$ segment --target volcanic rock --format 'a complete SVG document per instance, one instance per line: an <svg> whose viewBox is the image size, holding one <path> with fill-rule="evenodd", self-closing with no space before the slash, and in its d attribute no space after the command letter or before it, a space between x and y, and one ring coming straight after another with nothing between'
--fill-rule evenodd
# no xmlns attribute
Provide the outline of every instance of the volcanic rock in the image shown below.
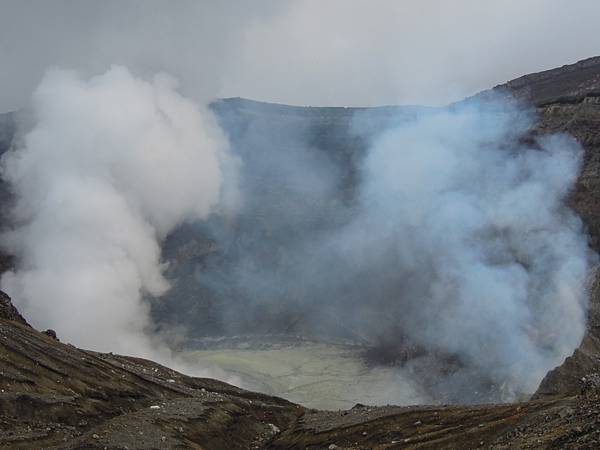
<svg viewBox="0 0 600 450"><path fill-rule="evenodd" d="M13 304L9 296L5 292L0 291L0 318L2 319L14 321L29 326L29 325L26 321L21 315Z"/></svg>

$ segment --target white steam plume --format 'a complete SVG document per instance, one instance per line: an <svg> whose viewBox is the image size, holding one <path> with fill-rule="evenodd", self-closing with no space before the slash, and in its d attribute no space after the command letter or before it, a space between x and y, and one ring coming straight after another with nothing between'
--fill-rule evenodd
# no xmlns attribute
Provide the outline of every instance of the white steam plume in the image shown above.
<svg viewBox="0 0 600 450"><path fill-rule="evenodd" d="M435 399L464 403L517 399L533 392L547 371L562 362L579 344L585 332L587 300L586 280L596 258L588 249L586 233L580 219L568 207L565 201L579 174L584 150L573 138L565 135L538 136L531 131L536 119L533 111L505 97L488 94L445 108L400 108L393 111L355 110L350 131L341 118L324 126L320 115L313 125L283 114L279 122L258 106L238 129L232 117L225 121L234 147L241 149L240 184L244 199L235 228L217 222L201 229L224 250L223 255L207 256L187 278L194 289L182 292L171 305L181 307L200 335L209 324L223 323L222 333L288 332L347 337L371 344L373 361L404 361L409 369L400 376L412 376ZM217 299L211 307L212 321L192 312L189 299L208 290L205 300ZM351 147L354 137L365 143L363 147Z"/></svg>
<svg viewBox="0 0 600 450"><path fill-rule="evenodd" d="M83 347L163 359L158 353L165 348L149 335L153 327L143 295L161 295L170 287L162 274L160 242L173 227L187 220L202 220L222 206L223 195L232 201L231 189L225 189L223 175L235 170L235 160L230 157L226 141L209 113L178 94L174 80L163 73L148 81L133 77L126 68L115 66L102 75L84 81L74 72L52 70L47 73L33 96L34 127L24 138L22 145L3 158L3 176L12 185L18 199L14 214L18 228L4 237L4 244L19 257L19 271L6 273L2 278L2 288L9 292L25 315L37 326L56 328L61 337Z"/></svg>
<svg viewBox="0 0 600 450"><path fill-rule="evenodd" d="M562 362L580 343L586 328L587 296L585 282L595 257L588 249L586 236L579 218L565 206L565 200L579 173L584 152L575 140L565 135L554 135L536 139L535 144L525 139L535 117L512 101L495 98L486 101L472 100L433 114L427 114L384 133L376 139L366 160L364 173L366 182L362 196L364 213L343 240L358 243L352 250L370 270L393 271L398 287L389 294L386 312L414 342L428 349L458 355L467 367L508 388L504 394L509 398L518 393L532 393L547 371Z"/></svg>

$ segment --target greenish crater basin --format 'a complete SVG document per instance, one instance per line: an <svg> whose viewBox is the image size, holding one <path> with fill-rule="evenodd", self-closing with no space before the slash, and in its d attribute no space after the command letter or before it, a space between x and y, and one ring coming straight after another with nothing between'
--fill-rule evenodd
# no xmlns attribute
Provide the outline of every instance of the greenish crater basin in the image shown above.
<svg viewBox="0 0 600 450"><path fill-rule="evenodd" d="M189 344L186 359L199 366L225 372L226 376L237 379L240 387L278 396L310 408L329 409L347 409L358 403L369 405L379 405L396 404L407 405L423 403L428 400L405 370L389 367L369 367L362 358L365 347L348 342L338 341L320 341L288 336L253 336L195 340Z"/></svg>

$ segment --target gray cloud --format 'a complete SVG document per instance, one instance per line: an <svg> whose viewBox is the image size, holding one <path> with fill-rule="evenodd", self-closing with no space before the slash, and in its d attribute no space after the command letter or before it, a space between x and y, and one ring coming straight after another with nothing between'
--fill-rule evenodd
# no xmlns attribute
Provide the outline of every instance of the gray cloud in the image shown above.
<svg viewBox="0 0 600 450"><path fill-rule="evenodd" d="M126 64L134 73L145 75L165 70L181 80L183 93L198 98L221 96L238 96L295 104L322 105L361 105L407 103L439 104L454 100L522 74L573 62L600 52L600 38L595 31L596 19L600 14L600 4L593 0L505 0L491 4L475 0L365 1L330 0L227 2L195 1L63 1L1 0L0 5L0 52L3 68L0 78L0 110L18 109L24 105L48 66L57 65L97 74L111 64Z"/></svg>

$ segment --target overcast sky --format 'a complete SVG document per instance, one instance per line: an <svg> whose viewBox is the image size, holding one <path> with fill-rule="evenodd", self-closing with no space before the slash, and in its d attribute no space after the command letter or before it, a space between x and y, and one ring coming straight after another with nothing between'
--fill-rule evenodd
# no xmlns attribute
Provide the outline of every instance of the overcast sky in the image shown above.
<svg viewBox="0 0 600 450"><path fill-rule="evenodd" d="M567 64L600 53L600 34L597 30L600 7L599 0L404 0L190 1L0 0L0 111L14 110L25 105L48 66L57 66L79 70L86 74L102 73L112 64L123 64L141 76L164 70L179 79L183 93L200 100L225 96L242 96L261 100L306 105L366 105L407 103L440 104L457 99L523 74Z"/></svg>

